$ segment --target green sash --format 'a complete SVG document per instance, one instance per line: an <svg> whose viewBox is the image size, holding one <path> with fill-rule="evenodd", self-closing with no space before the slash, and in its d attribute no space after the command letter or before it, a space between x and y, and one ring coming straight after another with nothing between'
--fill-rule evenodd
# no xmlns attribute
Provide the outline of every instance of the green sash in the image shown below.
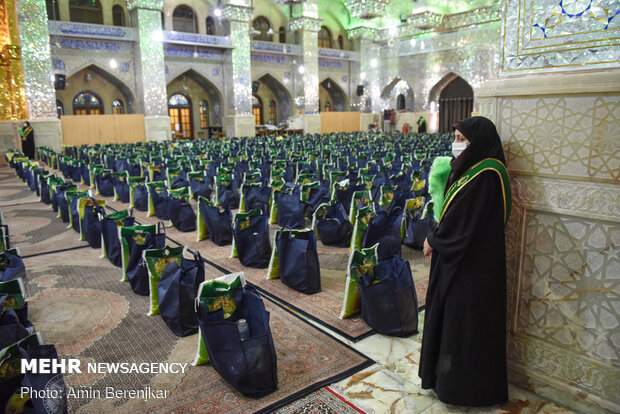
<svg viewBox="0 0 620 414"><path fill-rule="evenodd" d="M488 158L481 161L467 170L463 176L451 186L445 196L445 201L439 221L440 222L447 210L449 205L457 194L462 189L476 177L483 172L488 170L495 171L499 176L502 188L502 193L504 201L504 223L506 224L510 214L511 208L511 188L508 174L505 165L498 160L493 158Z"/></svg>

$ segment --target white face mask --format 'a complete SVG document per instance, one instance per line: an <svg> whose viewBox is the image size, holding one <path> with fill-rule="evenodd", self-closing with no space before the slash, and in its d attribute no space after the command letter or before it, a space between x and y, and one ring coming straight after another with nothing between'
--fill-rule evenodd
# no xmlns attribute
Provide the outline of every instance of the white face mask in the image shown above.
<svg viewBox="0 0 620 414"><path fill-rule="evenodd" d="M453 142L452 145L452 152L455 158L459 156L467 147L467 144L464 142Z"/></svg>

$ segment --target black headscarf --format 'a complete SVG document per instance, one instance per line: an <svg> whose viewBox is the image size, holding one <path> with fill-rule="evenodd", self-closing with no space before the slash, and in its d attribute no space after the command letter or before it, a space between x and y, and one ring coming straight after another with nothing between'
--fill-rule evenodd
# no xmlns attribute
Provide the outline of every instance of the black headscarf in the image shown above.
<svg viewBox="0 0 620 414"><path fill-rule="evenodd" d="M495 126L492 121L484 117L477 116L458 121L452 128L459 131L470 141L470 145L456 158L451 161L452 170L446 186L446 190L466 172L470 167L487 158L493 158L497 159L506 165L504 153L501 141Z"/></svg>

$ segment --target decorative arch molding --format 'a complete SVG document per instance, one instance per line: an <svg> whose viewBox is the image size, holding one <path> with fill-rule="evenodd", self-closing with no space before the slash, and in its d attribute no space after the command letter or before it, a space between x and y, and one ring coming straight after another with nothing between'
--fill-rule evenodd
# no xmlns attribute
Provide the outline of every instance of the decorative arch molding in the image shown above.
<svg viewBox="0 0 620 414"><path fill-rule="evenodd" d="M213 11L217 6L217 1L211 0L168 0L164 2L162 10L164 14L164 30L170 31L173 30L173 23L172 15L175 9L179 6L185 6L189 7L193 10L197 25L197 33L202 34L206 34L206 18L209 16L213 17ZM220 19L214 19L215 23L215 27L217 35L225 35L223 28L224 26L220 23Z"/></svg>
<svg viewBox="0 0 620 414"><path fill-rule="evenodd" d="M404 95L405 99L405 111L414 111L414 106L415 94L411 86L403 79L397 76L387 85L383 89L380 95L381 99L389 103L389 107L393 108L397 108L397 100L399 95Z"/></svg>
<svg viewBox="0 0 620 414"><path fill-rule="evenodd" d="M428 97L428 106L432 102L438 102L442 91L445 87L455 79L459 77L469 83L466 78L455 72L450 72L445 75L433 86L429 92Z"/></svg>
<svg viewBox="0 0 620 414"><path fill-rule="evenodd" d="M255 79L266 85L274 94L277 100L277 118L278 122L283 122L290 118L293 114L292 96L288 88L281 83L275 76L268 72L266 72L255 78Z"/></svg>
<svg viewBox="0 0 620 414"><path fill-rule="evenodd" d="M168 85L184 75L190 78L199 85L207 94L209 100L211 115L210 120L212 125L223 125L222 110L223 112L223 96L219 88L213 83L194 69L186 69L177 75L166 80Z"/></svg>
<svg viewBox="0 0 620 414"><path fill-rule="evenodd" d="M332 111L339 112L348 111L349 105L349 99L343 88L335 81L331 77L327 76L319 83L326 90L332 101ZM330 86L328 89L328 83Z"/></svg>
<svg viewBox="0 0 620 414"><path fill-rule="evenodd" d="M127 114L140 112L137 106L137 99L136 95L130 86L121 79L100 66L96 63L89 63L81 66L77 69L72 70L66 77L68 79L72 77L76 74L84 70L89 70L100 76L115 86L125 95L126 100L125 104L126 112Z"/></svg>

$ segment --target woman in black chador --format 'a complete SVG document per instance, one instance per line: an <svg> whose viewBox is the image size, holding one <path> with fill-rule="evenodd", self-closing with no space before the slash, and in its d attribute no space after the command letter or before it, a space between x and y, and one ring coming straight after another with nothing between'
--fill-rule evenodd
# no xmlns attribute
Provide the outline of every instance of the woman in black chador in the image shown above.
<svg viewBox="0 0 620 414"><path fill-rule="evenodd" d="M25 155L31 159L35 159L35 152L34 133L32 128L28 121L25 121L23 127L19 131L21 139L21 143L22 151Z"/></svg>
<svg viewBox="0 0 620 414"><path fill-rule="evenodd" d="M428 237L424 244L424 254L431 257L430 283L428 288L419 374L424 389L434 388L439 399L445 403L464 406L486 406L506 402L508 398L506 356L506 276L505 225L510 212L511 196L503 149L494 124L484 117L473 117L461 121L455 125L452 168L445 187L445 197L438 226Z"/></svg>

